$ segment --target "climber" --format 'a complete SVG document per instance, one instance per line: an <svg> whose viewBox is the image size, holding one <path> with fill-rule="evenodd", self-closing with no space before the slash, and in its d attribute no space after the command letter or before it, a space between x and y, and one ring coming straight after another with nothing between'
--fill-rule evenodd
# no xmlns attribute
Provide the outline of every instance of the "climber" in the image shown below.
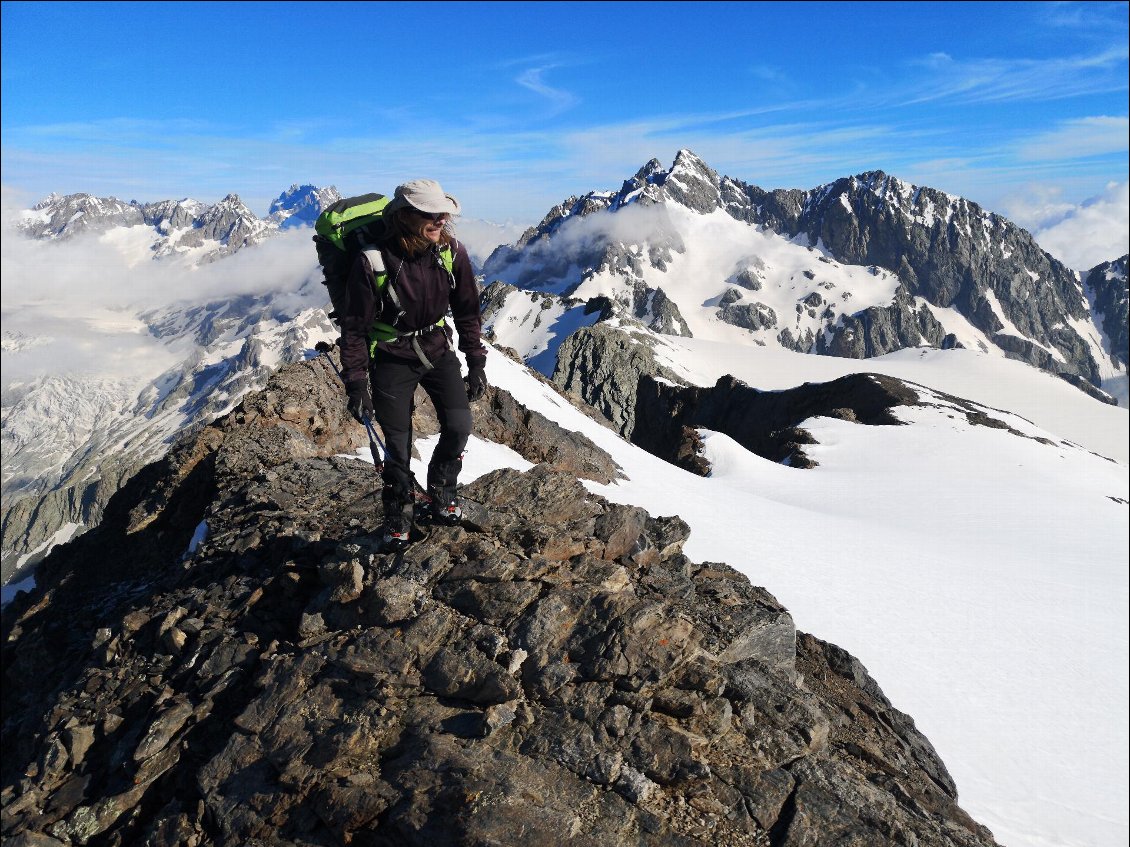
<svg viewBox="0 0 1130 847"><path fill-rule="evenodd" d="M463 452L473 427L469 402L480 398L488 385L485 374L486 349L482 343L478 292L467 251L453 236L450 220L460 212L460 203L433 180L421 179L401 184L383 212L384 232L373 249L359 253L348 274L346 312L340 316L342 377L346 387L349 412L361 423L372 414L384 432L386 451L383 474L384 542L387 549L402 549L408 542L413 519L414 479L410 469L413 401L416 385L422 386L434 405L441 431L427 471L427 516L442 523L457 523L462 515L456 488ZM459 361L452 347L451 321L444 320L449 308L470 373L463 381Z"/></svg>

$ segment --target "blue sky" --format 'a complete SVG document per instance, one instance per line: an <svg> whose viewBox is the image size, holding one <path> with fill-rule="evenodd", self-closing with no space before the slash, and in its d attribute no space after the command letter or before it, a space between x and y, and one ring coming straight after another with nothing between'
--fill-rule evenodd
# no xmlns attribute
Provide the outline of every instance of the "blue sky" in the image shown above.
<svg viewBox="0 0 1130 847"><path fill-rule="evenodd" d="M4 2L2 6L2 161L4 189L35 201L50 192L85 192L148 201L189 196L210 202L234 191L258 214L290 183L334 184L346 194L389 190L404 179L431 175L462 200L468 217L533 222L568 195L616 187L653 156L668 165L679 148L690 148L718 171L765 188L808 188L871 168L967 197L997 211L1055 203L1078 204L1127 179L1128 92L1127 3L286 3Z"/></svg>

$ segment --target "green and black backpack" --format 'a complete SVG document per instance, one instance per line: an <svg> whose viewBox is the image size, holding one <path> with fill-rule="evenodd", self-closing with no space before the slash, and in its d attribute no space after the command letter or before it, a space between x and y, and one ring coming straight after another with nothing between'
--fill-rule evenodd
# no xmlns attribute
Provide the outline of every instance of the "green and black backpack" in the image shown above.
<svg viewBox="0 0 1130 847"><path fill-rule="evenodd" d="M338 200L324 209L315 223L315 241L318 259L333 308L329 316L339 323L349 307L347 285L350 269L360 253L369 251L369 262L375 273L374 283L379 291L388 295L396 309L401 311L399 298L388 280L378 246L386 231L386 223L383 216L391 198L374 193ZM372 340L390 340L404 334L393 326L378 321L370 334ZM440 259L454 283L453 269L454 255L449 246L440 249Z"/></svg>
<svg viewBox="0 0 1130 847"><path fill-rule="evenodd" d="M359 253L366 249L375 249L385 231L384 211L391 198L376 193L338 200L323 210L315 224L316 234L313 238L316 246L318 260L323 272L323 282L327 287L333 309L329 316L339 323L348 308L347 281L351 267Z"/></svg>

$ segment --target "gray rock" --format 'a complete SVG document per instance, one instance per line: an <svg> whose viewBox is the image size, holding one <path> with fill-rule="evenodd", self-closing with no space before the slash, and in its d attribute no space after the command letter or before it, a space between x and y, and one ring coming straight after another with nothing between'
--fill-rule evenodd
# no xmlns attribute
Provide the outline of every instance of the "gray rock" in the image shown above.
<svg viewBox="0 0 1130 847"><path fill-rule="evenodd" d="M726 282L751 291L756 291L762 288L765 265L759 258L755 258L748 266L741 268L727 278Z"/></svg>
<svg viewBox="0 0 1130 847"><path fill-rule="evenodd" d="M1101 264L1088 272L1085 283L1085 289L1095 312L1101 317L1101 325L1108 341L1112 359L1127 367L1130 344L1130 332L1128 328L1128 278L1127 267L1130 256L1124 256L1118 260Z"/></svg>
<svg viewBox="0 0 1130 847"><path fill-rule="evenodd" d="M827 335L821 334L816 340L816 352L824 354L852 358L869 358L909 347L925 345L943 347L946 332L927 307L923 306L916 310L905 289L900 286L893 303L885 307L870 307L853 315L844 315Z"/></svg>
<svg viewBox="0 0 1130 847"><path fill-rule="evenodd" d="M691 562L681 551L688 527L677 517L656 518L591 494L574 474L546 464L488 474L462 490L481 515L472 526L435 527L406 551L393 555L380 550L380 509L371 468L334 456L353 435L335 431L325 372L307 363L284 367L262 391L140 473L115 496L101 525L47 557L32 596L15 600L5 616L2 793L5 837L82 843L334 845L344 843L583 845L814 844L833 833L851 843L902 843L989 847L993 837L960 811L953 785L932 747L850 654L796 631L786 609L727 564ZM205 517L210 537L190 557L182 558L186 540ZM163 640L175 628L192 637L171 655Z"/></svg>
<svg viewBox="0 0 1130 847"><path fill-rule="evenodd" d="M660 376L678 383L682 382L673 373L657 364L654 355L646 341L618 330L598 324L575 332L562 343L552 381L562 390L576 395L603 415L621 435L629 436L635 427L636 397L641 376L646 375Z"/></svg>
<svg viewBox="0 0 1130 847"><path fill-rule="evenodd" d="M777 315L772 308L762 303L726 303L725 296L716 315L722 320L736 326L754 331L773 328L777 326Z"/></svg>

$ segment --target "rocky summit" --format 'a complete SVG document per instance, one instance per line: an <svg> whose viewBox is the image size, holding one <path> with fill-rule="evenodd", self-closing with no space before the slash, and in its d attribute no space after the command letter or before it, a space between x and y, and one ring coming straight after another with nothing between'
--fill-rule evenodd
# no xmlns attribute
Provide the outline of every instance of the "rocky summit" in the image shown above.
<svg viewBox="0 0 1130 847"><path fill-rule="evenodd" d="M796 631L787 609L726 564L691 562L681 551L689 530L682 520L612 503L586 490L581 479L610 482L620 471L604 452L495 390L475 408L476 431L510 446L536 465L527 472L496 470L465 487L468 520L458 527L423 527L416 544L394 556L378 548L379 493L372 466L352 457L366 437L348 418L329 363L318 359L286 366L228 416L204 428L138 474L109 502L104 522L41 563L34 592L18 596L4 614L2 829L6 845L498 845L993 845L992 835L959 809L954 783L928 740L889 702L861 664L841 648ZM417 431L435 427L422 413Z"/></svg>

